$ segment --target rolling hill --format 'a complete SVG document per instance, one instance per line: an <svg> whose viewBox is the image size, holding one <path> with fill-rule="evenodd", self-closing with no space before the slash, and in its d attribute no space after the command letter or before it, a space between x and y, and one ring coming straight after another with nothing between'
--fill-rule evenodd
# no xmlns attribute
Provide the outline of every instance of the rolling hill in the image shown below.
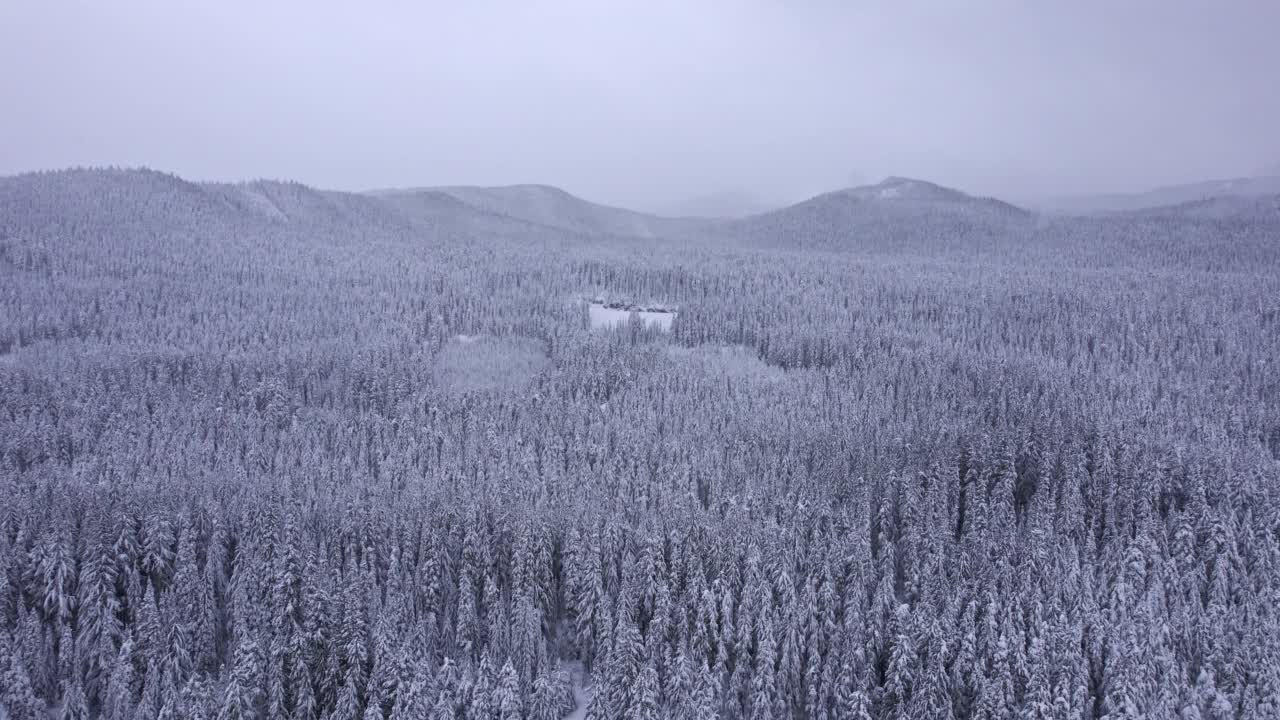
<svg viewBox="0 0 1280 720"><path fill-rule="evenodd" d="M8 262L25 262L55 247L73 257L104 257L94 245L106 243L123 251L187 256L194 262L223 263L218 257L229 253L236 263L282 263L286 249L333 248L353 261L373 247L392 248L395 253L430 251L444 256L470 252L477 246L518 253L573 246L654 247L661 243L726 250L739 247L790 252L819 251L966 261L981 257L1016 263L1071 255L1093 264L1135 263L1158 266L1198 258L1213 264L1269 265L1280 226L1280 195L1226 196L1129 211L1081 216L1041 216L997 199L979 197L922 180L892 177L877 184L832 191L784 208L733 220L671 219L591 203L552 187L448 188L357 193L326 191L293 182L193 183L171 174L148 170L82 169L34 173L0 179L0 239Z"/></svg>
<svg viewBox="0 0 1280 720"><path fill-rule="evenodd" d="M1273 221L1280 215L1280 192L1271 194L1227 195L1213 196L1166 205L1138 209L1115 214L1118 216L1217 219L1239 219L1251 222L1260 222Z"/></svg>
<svg viewBox="0 0 1280 720"><path fill-rule="evenodd" d="M493 187L459 186L403 190L383 190L372 192L371 196L396 201L406 195L415 196L424 193L435 193L453 198L473 210L557 229L592 235L645 238L657 238L684 235L697 230L703 223L693 219L666 218L590 202L554 186L532 184Z"/></svg>
<svg viewBox="0 0 1280 720"><path fill-rule="evenodd" d="M414 191L377 195L319 190L300 183L262 180L237 183L194 183L171 174L145 169L98 168L39 172L0 178L0 229L10 236L29 237L60 235L65 238L82 238L85 228L93 227L100 239L132 244L163 240L172 246L188 243L212 245L270 238L275 244L306 243L357 244L361 242L394 242L428 245L468 244L479 241L533 247L543 243L598 241L600 236L568 230L555 224L541 224L476 207L441 191Z"/></svg>
<svg viewBox="0 0 1280 720"><path fill-rule="evenodd" d="M1179 205L1215 198L1227 197L1246 198L1280 194L1280 176L1260 176L1254 177L1207 181L1161 187L1144 192L1071 196L1049 199L1037 205L1045 211L1066 214L1086 214L1116 212L1128 212Z"/></svg>
<svg viewBox="0 0 1280 720"><path fill-rule="evenodd" d="M734 219L763 213L775 209L777 205L770 205L746 193L730 192L721 192L689 198L663 207L658 214L664 217L681 218Z"/></svg>
<svg viewBox="0 0 1280 720"><path fill-rule="evenodd" d="M1020 235L1032 226L1034 215L998 199L977 197L921 180L891 177L879 183L826 193L788 207L722 224L719 231L756 247L878 250L923 249L943 243L953 245L986 242Z"/></svg>

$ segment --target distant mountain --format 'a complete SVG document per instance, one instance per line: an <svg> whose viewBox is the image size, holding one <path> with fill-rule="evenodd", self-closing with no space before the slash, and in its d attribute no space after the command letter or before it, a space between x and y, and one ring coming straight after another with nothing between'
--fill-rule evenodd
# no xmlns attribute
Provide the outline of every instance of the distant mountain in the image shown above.
<svg viewBox="0 0 1280 720"><path fill-rule="evenodd" d="M829 192L785 208L733 220L670 219L597 205L545 186L408 190L372 194L323 191L296 182L193 183L171 174L146 170L92 169L42 172L0 178L0 266L60 267L68 273L110 275L114 253L146 258L158 272L169 263L189 264L219 274L219 283L238 284L246 273L281 273L300 259L329 258L312 270L343 278L344 263L360 264L375 248L380 257L414 256L427 251L440 258L467 255L479 244L501 253L529 254L562 248L655 246L666 240L709 248L749 247L769 251L818 250L965 262L981 257L1006 264L1068 256L1095 266L1133 262L1152 267L1190 263L1197 267L1269 267L1280 232L1280 195L1220 196L1151 208L1087 215L1038 215L997 199L978 197L921 180L890 178L878 184Z"/></svg>
<svg viewBox="0 0 1280 720"><path fill-rule="evenodd" d="M1150 208L1166 207L1218 197L1238 197L1245 198L1280 194L1280 174L1276 175L1208 181L1162 187L1145 192L1121 194L1106 194L1064 197L1047 200L1038 204L1046 211L1070 214L1080 214L1135 211Z"/></svg>
<svg viewBox="0 0 1280 720"><path fill-rule="evenodd" d="M1272 222L1280 217L1280 193L1252 195L1228 195L1214 196L1168 205L1137 209L1111 215L1118 217L1153 217L1199 219L1236 219L1260 222Z"/></svg>
<svg viewBox="0 0 1280 720"><path fill-rule="evenodd" d="M548 227L593 235L648 238L677 236L695 230L699 224L688 219L666 218L590 202L553 186L529 184L497 187L455 186L410 190L384 190L371 193L375 197L394 199L406 195L419 195L425 192L447 195L474 209Z"/></svg>
<svg viewBox="0 0 1280 720"><path fill-rule="evenodd" d="M1002 239L1023 231L1033 224L1034 216L1022 209L997 199L978 197L922 180L891 176L881 183L826 193L788 207L720 225L720 232L741 238L749 244L773 247L809 247L833 249L927 249L943 243L960 244L968 241Z"/></svg>
<svg viewBox="0 0 1280 720"><path fill-rule="evenodd" d="M683 218L734 219L767 212L776 208L746 193L732 192L722 192L687 199L664 207L658 210L658 214L666 217Z"/></svg>
<svg viewBox="0 0 1280 720"><path fill-rule="evenodd" d="M385 196L319 190L296 182L193 183L171 174L142 169L101 168L52 171L0 177L0 232L14 237L82 236L85 228L93 228L102 241L118 242L121 247L137 247L160 243L167 253L183 248L203 253L265 243L264 247L302 246L326 243L359 247L375 243L396 243L408 248L442 247L483 242L511 248L534 247L545 244L600 242L602 236L566 230L479 209L449 194L437 191L408 192Z"/></svg>

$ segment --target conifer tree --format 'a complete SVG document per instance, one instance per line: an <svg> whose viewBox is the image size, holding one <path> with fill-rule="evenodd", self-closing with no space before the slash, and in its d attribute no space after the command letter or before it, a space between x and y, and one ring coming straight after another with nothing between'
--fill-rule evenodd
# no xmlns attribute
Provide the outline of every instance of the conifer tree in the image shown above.
<svg viewBox="0 0 1280 720"><path fill-rule="evenodd" d="M250 637L244 637L239 641L234 654L232 668L222 698L217 720L256 720L260 717L259 706L261 698L261 691L258 685L260 681L260 662L258 646Z"/></svg>

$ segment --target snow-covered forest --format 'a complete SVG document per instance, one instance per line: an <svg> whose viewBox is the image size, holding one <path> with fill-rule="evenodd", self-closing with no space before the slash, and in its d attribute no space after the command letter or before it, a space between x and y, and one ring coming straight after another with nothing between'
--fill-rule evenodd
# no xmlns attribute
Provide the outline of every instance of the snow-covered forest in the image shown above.
<svg viewBox="0 0 1280 720"><path fill-rule="evenodd" d="M590 720L1280 718L1280 215L1274 200L1081 218L1049 218L918 182L829 195L771 213L732 221L661 221L557 196L526 213L509 195L477 202L443 191L343 195L290 183L198 184L152 171L78 170L0 178L0 717L73 719L558 720L576 712ZM670 331L642 324L592 329L585 297L673 309Z"/></svg>

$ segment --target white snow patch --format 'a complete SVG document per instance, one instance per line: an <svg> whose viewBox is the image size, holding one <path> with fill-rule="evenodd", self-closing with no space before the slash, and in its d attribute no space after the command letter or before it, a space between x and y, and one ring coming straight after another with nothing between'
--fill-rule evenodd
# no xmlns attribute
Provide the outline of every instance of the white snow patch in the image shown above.
<svg viewBox="0 0 1280 720"><path fill-rule="evenodd" d="M243 198L257 211L271 219L285 222L288 218L278 205L257 187L251 186L244 186L241 190Z"/></svg>
<svg viewBox="0 0 1280 720"><path fill-rule="evenodd" d="M888 187L880 190L879 195L882 198L892 198L900 196L900 188L896 187Z"/></svg>
<svg viewBox="0 0 1280 720"><path fill-rule="evenodd" d="M572 663L569 667L573 683L572 687L575 703L575 708L570 714L566 716L564 720L585 720L588 705L591 699L592 691L586 686L590 679L580 663Z"/></svg>
<svg viewBox="0 0 1280 720"><path fill-rule="evenodd" d="M669 331L677 313L673 311L659 310L636 310L624 308L610 308L599 302L593 302L588 305L591 329L603 329L627 325L630 321L632 313L636 314L646 327L655 327L664 331Z"/></svg>

